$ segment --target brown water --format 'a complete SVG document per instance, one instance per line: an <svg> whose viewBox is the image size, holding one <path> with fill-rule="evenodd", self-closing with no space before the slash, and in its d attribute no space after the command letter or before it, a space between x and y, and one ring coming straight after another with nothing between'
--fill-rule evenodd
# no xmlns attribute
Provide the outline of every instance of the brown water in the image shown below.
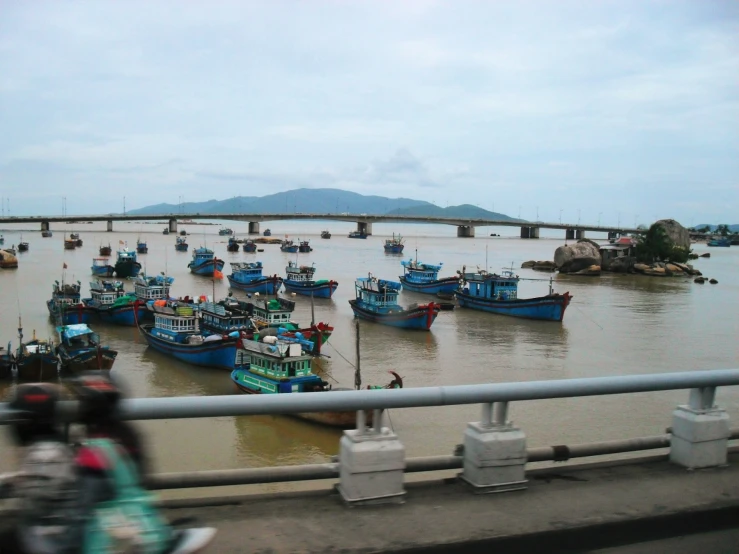
<svg viewBox="0 0 739 554"><path fill-rule="evenodd" d="M712 257L694 262L706 276L718 278L719 285L696 285L691 279L604 275L599 278L554 275L554 290L575 295L562 323L526 321L461 309L440 314L430 332L398 330L364 321L361 326L362 383L385 384L392 368L404 377L406 387L521 381L739 367L739 286L735 275L739 267L739 248L710 248L695 244L695 251L710 251ZM338 385L352 387L355 344L353 317L347 300L353 297L353 279L371 272L381 278L396 279L401 273L400 256L383 254L384 237L400 231L406 238L406 259L417 249L419 261L444 262L443 276L478 265L496 270L531 259L551 259L561 239L520 240L512 237L490 238L488 233L512 234L517 228L478 229L476 239L457 239L454 227L417 225L374 225L374 235L366 240L347 239L350 223L270 222L274 237L309 238L315 251L297 256L300 264L316 262L318 279L335 279L341 284L332 300L315 300L316 319L329 322L336 328L317 371ZM138 257L149 273L165 271L174 278L173 295L227 294L229 284L191 275L186 267L192 254L175 252L173 235L162 236L162 224L116 224L116 233L105 233L101 225L55 225L53 238L42 238L39 231L24 225L23 239L30 243L30 252L20 253L18 270L0 270L0 343L16 342L18 310L22 315L25 336L55 336L45 307L54 280L80 280L87 294L92 257L97 257L100 244L112 244L114 252L120 239L133 249L139 234L148 241L149 253ZM340 432L278 415L142 422L157 471L181 471L322 462L338 452ZM662 433L670 424L672 407L687 400L687 391L514 403L510 415L526 432L530 446L604 440ZM211 371L181 363L149 349L136 329L92 323L106 343L120 352L113 370L133 397L221 395L235 394L227 371ZM462 439L466 422L480 419L478 406L391 410L390 418L410 456L448 454ZM281 253L277 245L263 245L263 254L227 253L218 225L188 225L190 249L205 243L228 262L223 274L230 273L228 261L262 260L266 273L284 274L285 265L297 255ZM717 401L728 409L735 425L739 424L739 389L721 389ZM522 281L519 296L537 296L547 293L548 281ZM295 320L304 325L310 322L310 299L298 296ZM64 232L79 232L85 244L72 252L63 249ZM0 471L11 464L7 443L0 442ZM2 229L6 246L20 241L20 230ZM403 292L400 303L426 301L431 297ZM548 275L521 268L520 277L548 279ZM227 223L241 237L245 236L247 223ZM318 238L323 227L333 231L330 241Z"/></svg>

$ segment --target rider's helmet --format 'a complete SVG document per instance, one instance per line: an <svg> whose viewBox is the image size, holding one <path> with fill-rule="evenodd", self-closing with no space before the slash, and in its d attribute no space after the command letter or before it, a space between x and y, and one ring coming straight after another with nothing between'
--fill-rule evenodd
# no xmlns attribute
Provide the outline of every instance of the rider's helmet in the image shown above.
<svg viewBox="0 0 739 554"><path fill-rule="evenodd" d="M61 397L61 390L59 386L52 383L36 383L34 384L21 384L16 387L15 392L9 403L9 408L16 412L11 427L15 439L17 443L24 446L33 441L54 438L59 435L59 426L56 419L57 403Z"/></svg>
<svg viewBox="0 0 739 554"><path fill-rule="evenodd" d="M117 413L117 408L122 395L121 391L112 379L107 375L100 372L88 372L82 374L68 383L79 402L79 422L87 424L95 424L114 419Z"/></svg>

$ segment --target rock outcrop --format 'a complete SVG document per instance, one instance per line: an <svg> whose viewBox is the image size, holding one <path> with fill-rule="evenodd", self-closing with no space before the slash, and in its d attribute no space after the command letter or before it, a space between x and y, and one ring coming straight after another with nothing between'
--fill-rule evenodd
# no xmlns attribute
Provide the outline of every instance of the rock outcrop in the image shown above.
<svg viewBox="0 0 739 554"><path fill-rule="evenodd" d="M665 220L660 220L655 223L663 228L670 239L675 246L688 250L690 249L691 242L689 231L676 221L672 219L663 219Z"/></svg>
<svg viewBox="0 0 739 554"><path fill-rule="evenodd" d="M552 261L540 261L530 260L522 263L521 268L528 268L533 269L539 271L556 271L556 264Z"/></svg>
<svg viewBox="0 0 739 554"><path fill-rule="evenodd" d="M582 239L571 245L557 247L554 256L554 264L561 273L575 273L594 265L601 266L601 258L598 244L588 239Z"/></svg>
<svg viewBox="0 0 739 554"><path fill-rule="evenodd" d="M601 265L603 271L615 273L626 273L633 272L633 267L636 262L636 258L631 256L623 256L621 257L613 258L603 261Z"/></svg>

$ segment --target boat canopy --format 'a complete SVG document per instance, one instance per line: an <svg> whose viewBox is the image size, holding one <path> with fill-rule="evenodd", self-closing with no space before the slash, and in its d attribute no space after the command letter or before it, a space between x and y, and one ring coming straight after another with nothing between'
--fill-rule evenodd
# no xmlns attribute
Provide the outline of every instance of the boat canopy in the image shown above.
<svg viewBox="0 0 739 554"><path fill-rule="evenodd" d="M70 339L81 336L82 336L94 333L88 326L87 324L73 324L69 325L56 327L57 332L61 335L63 335Z"/></svg>

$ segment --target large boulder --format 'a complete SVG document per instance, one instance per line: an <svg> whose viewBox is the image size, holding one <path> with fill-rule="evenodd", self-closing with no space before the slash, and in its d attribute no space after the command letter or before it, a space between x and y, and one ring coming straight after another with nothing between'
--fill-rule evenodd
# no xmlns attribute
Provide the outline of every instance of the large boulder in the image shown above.
<svg viewBox="0 0 739 554"><path fill-rule="evenodd" d="M672 219L666 219L655 222L662 227L674 245L682 248L689 251L691 243L689 231L676 221Z"/></svg>
<svg viewBox="0 0 739 554"><path fill-rule="evenodd" d="M558 247L554 254L554 263L558 270L563 273L577 272L593 265L601 266L601 258L598 244L593 241L586 239L582 239L573 244Z"/></svg>
<svg viewBox="0 0 739 554"><path fill-rule="evenodd" d="M612 258L602 263L602 267L603 271L618 273L627 273L632 270L636 260L634 257L628 256L621 256L623 257Z"/></svg>

